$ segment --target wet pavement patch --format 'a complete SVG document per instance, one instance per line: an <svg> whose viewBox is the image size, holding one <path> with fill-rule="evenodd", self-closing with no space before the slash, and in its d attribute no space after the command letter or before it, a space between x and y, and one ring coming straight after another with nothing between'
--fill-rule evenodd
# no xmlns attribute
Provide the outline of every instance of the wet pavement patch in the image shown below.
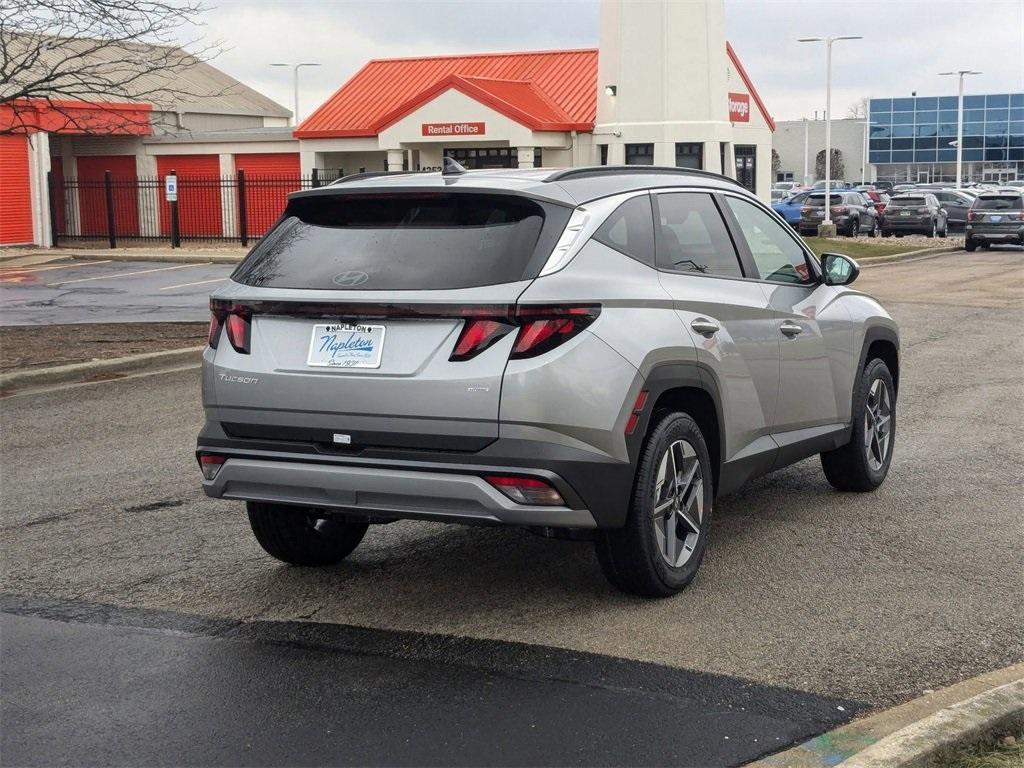
<svg viewBox="0 0 1024 768"><path fill-rule="evenodd" d="M3 596L4 754L14 764L64 763L74 755L91 763L257 764L634 765L737 765L804 740L851 719L864 705L723 676L536 645L305 622L248 622L69 601Z"/></svg>

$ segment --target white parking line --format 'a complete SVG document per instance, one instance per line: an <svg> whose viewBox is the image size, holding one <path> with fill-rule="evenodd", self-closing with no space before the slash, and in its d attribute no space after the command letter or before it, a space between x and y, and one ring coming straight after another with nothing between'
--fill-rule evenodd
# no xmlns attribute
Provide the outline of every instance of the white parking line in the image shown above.
<svg viewBox="0 0 1024 768"><path fill-rule="evenodd" d="M217 278L213 279L189 283L175 285L159 288L163 291L186 287L200 285L217 282L221 282L226 280L229 278Z"/></svg>
<svg viewBox="0 0 1024 768"><path fill-rule="evenodd" d="M16 273L22 273L37 272L94 266L113 262L111 260L104 260L100 261L95 261L55 266L28 266L19 268L17 267L0 267L0 275Z"/></svg>
<svg viewBox="0 0 1024 768"><path fill-rule="evenodd" d="M186 264L167 267L111 274L65 281L52 284L46 284L47 287L54 287L87 281L125 277L156 272L166 271L204 266L209 266L211 262L197 264Z"/></svg>

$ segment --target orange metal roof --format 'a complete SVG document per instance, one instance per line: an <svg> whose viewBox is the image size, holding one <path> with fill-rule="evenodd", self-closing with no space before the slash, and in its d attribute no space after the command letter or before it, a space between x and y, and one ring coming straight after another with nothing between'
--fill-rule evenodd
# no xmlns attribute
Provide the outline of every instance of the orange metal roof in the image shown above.
<svg viewBox="0 0 1024 768"><path fill-rule="evenodd" d="M455 87L536 130L590 130L596 117L597 49L571 50L374 60L369 62L295 129L296 138L353 137L375 136L383 129L447 87Z"/></svg>
<svg viewBox="0 0 1024 768"><path fill-rule="evenodd" d="M453 88L534 130L543 131L592 130L596 117L598 49L568 50L371 60L296 128L293 135L298 138L374 137L387 127L446 90ZM776 125L731 46L727 43L727 54L773 132Z"/></svg>

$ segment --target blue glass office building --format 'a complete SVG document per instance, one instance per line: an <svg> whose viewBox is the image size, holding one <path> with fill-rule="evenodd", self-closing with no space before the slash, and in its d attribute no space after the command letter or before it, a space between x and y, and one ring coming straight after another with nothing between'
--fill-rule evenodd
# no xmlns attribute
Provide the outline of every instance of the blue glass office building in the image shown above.
<svg viewBox="0 0 1024 768"><path fill-rule="evenodd" d="M949 143L956 141L958 100L955 96L869 99L869 159L879 180L922 181L955 181L956 148ZM963 139L963 168L965 179L972 181L1001 181L1024 178L1024 93L964 96Z"/></svg>

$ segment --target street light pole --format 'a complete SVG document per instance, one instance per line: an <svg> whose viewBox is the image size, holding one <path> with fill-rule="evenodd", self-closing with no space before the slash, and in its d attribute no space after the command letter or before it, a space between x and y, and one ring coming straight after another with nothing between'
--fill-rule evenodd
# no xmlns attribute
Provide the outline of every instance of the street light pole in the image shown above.
<svg viewBox="0 0 1024 768"><path fill-rule="evenodd" d="M958 90L957 150L956 163L956 179L955 188L960 190L962 181L963 125L963 112L964 78L967 75L975 75L982 74L981 72L968 70L955 71L939 73L940 76L958 76L959 81Z"/></svg>
<svg viewBox="0 0 1024 768"><path fill-rule="evenodd" d="M299 84L298 75L300 67L309 67L322 66L318 63L305 62L296 64L280 63L273 63L269 66L278 67L292 67L293 71L293 97L294 99L293 122L296 126L299 121Z"/></svg>
<svg viewBox="0 0 1024 768"><path fill-rule="evenodd" d="M800 38L797 42L826 42L826 67L825 152L825 215L823 225L832 225L831 216L830 178L831 174L831 81L832 55L832 46L835 41L862 39L862 36L830 36L826 37Z"/></svg>
<svg viewBox="0 0 1024 768"><path fill-rule="evenodd" d="M803 119L804 129L804 163L802 183L805 187L808 183L809 171L809 162L808 158L809 146L808 120L805 116Z"/></svg>

